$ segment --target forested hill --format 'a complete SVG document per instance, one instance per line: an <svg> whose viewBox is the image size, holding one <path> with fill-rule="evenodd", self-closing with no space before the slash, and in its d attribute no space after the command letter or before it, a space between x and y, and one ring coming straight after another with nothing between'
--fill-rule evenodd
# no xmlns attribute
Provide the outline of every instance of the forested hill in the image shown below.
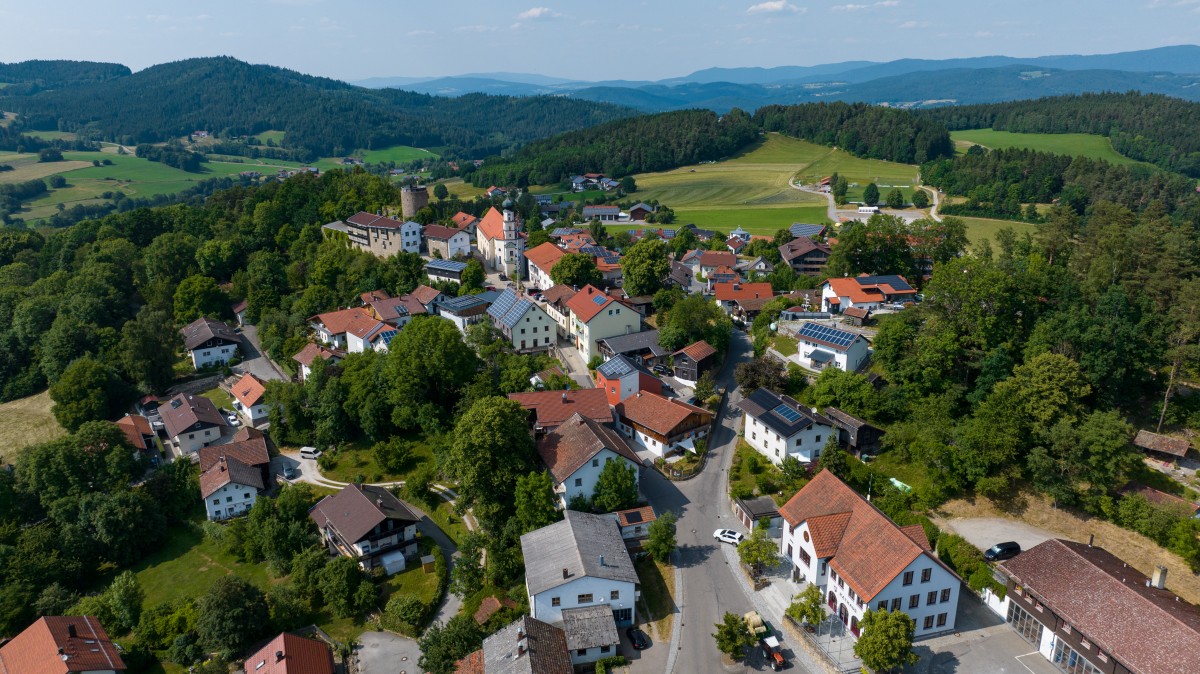
<svg viewBox="0 0 1200 674"><path fill-rule="evenodd" d="M1130 158L1153 163L1163 168L1200 178L1200 104L1162 95L1131 92L1072 95L1002 103L949 107L920 111L919 116L940 123L951 130L985 128L1015 132L1040 133L1090 133L1109 136L1115 150Z"/></svg>
<svg viewBox="0 0 1200 674"><path fill-rule="evenodd" d="M905 163L918 163L953 155L953 145L946 129L936 122L920 119L906 111L841 102L804 104L791 106L766 106L752 116L737 108L722 116L708 110L675 111L621 120L526 145L510 159L490 159L471 179L477 185L500 184L504 185L555 184L577 173L599 172L618 177L639 173L667 170L698 162L723 159L749 147L763 131L772 131L822 144L838 146L858 156Z"/></svg>
<svg viewBox="0 0 1200 674"><path fill-rule="evenodd" d="M553 97L516 98L503 96L474 95L450 99L393 90L370 90L273 66L253 65L226 57L192 59L159 65L134 74L94 84L27 95L10 95L0 88L0 107L23 115L25 128L71 130L89 138L127 143L158 142L203 129L215 135L242 136L273 129L285 131L284 147L307 151L314 157L344 154L358 148L378 148L401 144L428 147L448 147L472 157L495 153L523 142L632 115L633 111L615 105Z"/></svg>
<svg viewBox="0 0 1200 674"><path fill-rule="evenodd" d="M79 61L57 60L32 60L16 63L0 63L0 81L9 85L5 94L20 93L29 93L45 88L59 88L104 81L131 75L129 67L120 64Z"/></svg>

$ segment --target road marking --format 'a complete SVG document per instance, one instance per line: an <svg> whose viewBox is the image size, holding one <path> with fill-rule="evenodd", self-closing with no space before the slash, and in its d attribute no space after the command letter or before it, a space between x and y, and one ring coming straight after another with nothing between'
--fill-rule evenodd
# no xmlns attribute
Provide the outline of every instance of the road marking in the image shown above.
<svg viewBox="0 0 1200 674"><path fill-rule="evenodd" d="M1027 657L1031 655L1040 655L1040 651L1035 651L1019 656L1015 656L1015 658L1018 662L1020 664L1032 674L1036 674L1033 669L1020 660L1023 657Z"/></svg>

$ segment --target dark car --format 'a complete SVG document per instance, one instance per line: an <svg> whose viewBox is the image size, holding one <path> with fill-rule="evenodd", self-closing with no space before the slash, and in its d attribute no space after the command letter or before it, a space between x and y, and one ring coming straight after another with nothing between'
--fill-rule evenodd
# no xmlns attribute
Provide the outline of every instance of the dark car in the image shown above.
<svg viewBox="0 0 1200 674"><path fill-rule="evenodd" d="M626 634L632 646L636 650L643 650L649 647L650 643L647 635L641 630L635 627L631 627L626 630Z"/></svg>
<svg viewBox="0 0 1200 674"><path fill-rule="evenodd" d="M1008 560L1020 554L1021 548L1018 543L1010 541L996 544L983 553L984 559L991 562Z"/></svg>

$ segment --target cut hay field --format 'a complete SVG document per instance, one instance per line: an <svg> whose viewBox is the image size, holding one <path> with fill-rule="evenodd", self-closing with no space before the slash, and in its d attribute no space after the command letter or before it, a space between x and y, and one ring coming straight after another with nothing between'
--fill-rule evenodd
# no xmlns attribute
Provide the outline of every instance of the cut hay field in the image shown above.
<svg viewBox="0 0 1200 674"><path fill-rule="evenodd" d="M417 160L438 158L437 154L425 149L400 145L382 149L367 151L361 155L366 163L378 163L387 162L406 163Z"/></svg>
<svg viewBox="0 0 1200 674"><path fill-rule="evenodd" d="M91 166L91 161L39 162L36 154L30 154L0 153L0 163L6 164L13 167L12 171L0 172L0 184L23 182L49 176L55 174Z"/></svg>
<svg viewBox="0 0 1200 674"><path fill-rule="evenodd" d="M61 427L51 413L52 401L47 391L36 395L3 403L0 403L0 465L7 463L16 463L22 450L29 446L53 440L66 434L66 430Z"/></svg>
<svg viewBox="0 0 1200 674"><path fill-rule="evenodd" d="M951 136L959 153L965 153L972 145L977 144L990 149L1011 148L1028 149L1065 155L1085 157L1104 160L1117 165L1141 165L1153 168L1151 164L1137 161L1124 156L1115 151L1109 138L1094 134L1053 134L1017 133L987 129L952 131Z"/></svg>
<svg viewBox="0 0 1200 674"><path fill-rule="evenodd" d="M285 132L280 130L268 130L252 136L265 145L268 141L272 141L276 145L281 145L285 136Z"/></svg>

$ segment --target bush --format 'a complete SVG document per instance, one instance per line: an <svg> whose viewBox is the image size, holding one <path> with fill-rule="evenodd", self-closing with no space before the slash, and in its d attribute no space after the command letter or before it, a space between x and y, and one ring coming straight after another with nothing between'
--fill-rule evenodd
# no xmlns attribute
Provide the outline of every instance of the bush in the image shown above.
<svg viewBox="0 0 1200 674"><path fill-rule="evenodd" d="M731 497L735 499L746 499L754 497L753 490L750 486L743 484L735 484L731 490Z"/></svg>
<svg viewBox="0 0 1200 674"><path fill-rule="evenodd" d="M628 663L625 657L620 655L603 658L596 662L596 674L609 674L614 668L626 666Z"/></svg>
<svg viewBox="0 0 1200 674"><path fill-rule="evenodd" d="M756 485L760 494L770 494L776 492L778 488L772 475L768 473L760 473L756 479Z"/></svg>

